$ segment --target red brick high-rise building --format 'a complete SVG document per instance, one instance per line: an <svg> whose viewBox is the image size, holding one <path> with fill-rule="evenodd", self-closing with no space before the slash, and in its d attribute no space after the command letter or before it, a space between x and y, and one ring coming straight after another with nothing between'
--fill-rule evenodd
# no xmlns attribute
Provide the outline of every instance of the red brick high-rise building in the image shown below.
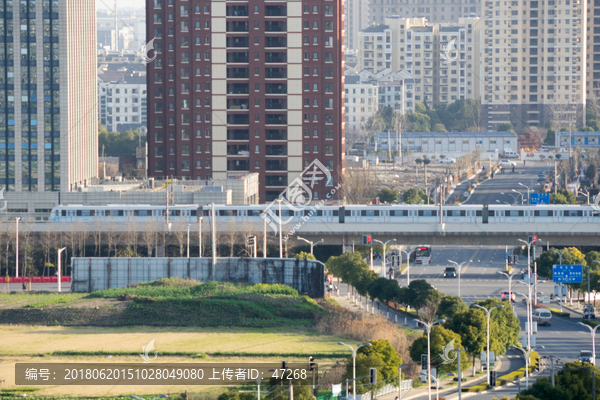
<svg viewBox="0 0 600 400"><path fill-rule="evenodd" d="M337 185L343 170L344 129L343 104L343 0L292 0L282 1L260 0L147 0L147 39L154 39L154 51L148 54L156 60L148 63L148 176L196 180L222 179L250 172L260 172L260 203L273 201L315 158L331 171L332 180L323 180L314 186L313 198L324 199L332 186Z"/></svg>

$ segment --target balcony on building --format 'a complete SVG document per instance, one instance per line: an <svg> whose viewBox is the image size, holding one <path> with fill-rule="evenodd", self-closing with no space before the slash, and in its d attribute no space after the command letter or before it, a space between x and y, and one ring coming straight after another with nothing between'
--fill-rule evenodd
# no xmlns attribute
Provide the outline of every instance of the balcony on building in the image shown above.
<svg viewBox="0 0 600 400"><path fill-rule="evenodd" d="M275 187L279 186L283 186L284 187L288 185L288 180L286 175L281 176L267 175L265 178L266 182L266 186Z"/></svg>
<svg viewBox="0 0 600 400"><path fill-rule="evenodd" d="M265 133L266 135L266 140L287 140L287 130L285 129L266 129Z"/></svg>
<svg viewBox="0 0 600 400"><path fill-rule="evenodd" d="M268 32L283 32L287 31L287 22L283 21L266 21L265 24L265 31Z"/></svg>
<svg viewBox="0 0 600 400"><path fill-rule="evenodd" d="M286 63L287 61L287 53L285 52L266 52L265 55L265 62L270 63Z"/></svg>
<svg viewBox="0 0 600 400"><path fill-rule="evenodd" d="M227 99L227 109L230 110L248 110L249 106L249 99L247 98L230 98L232 99Z"/></svg>
<svg viewBox="0 0 600 400"><path fill-rule="evenodd" d="M249 40L247 36L231 36L226 38L226 45L228 48L231 47L240 47L247 48L249 45Z"/></svg>
<svg viewBox="0 0 600 400"><path fill-rule="evenodd" d="M230 94L248 94L249 92L249 84L247 83L228 83L227 86L227 93Z"/></svg>
<svg viewBox="0 0 600 400"><path fill-rule="evenodd" d="M265 47L268 48L277 47L286 48L287 46L287 38L285 37L271 37L267 36L266 38L265 36Z"/></svg>
<svg viewBox="0 0 600 400"><path fill-rule="evenodd" d="M287 100L285 99L277 99L267 98L265 102L265 109L287 109Z"/></svg>
<svg viewBox="0 0 600 400"><path fill-rule="evenodd" d="M227 132L227 140L242 140L246 141L249 140L249 130L247 129L228 129Z"/></svg>
<svg viewBox="0 0 600 400"><path fill-rule="evenodd" d="M265 6L265 16L287 16L287 6L279 5L269 5Z"/></svg>
<svg viewBox="0 0 600 400"><path fill-rule="evenodd" d="M283 125L287 124L287 113L285 114L267 114L265 115L265 119L266 125Z"/></svg>
<svg viewBox="0 0 600 400"><path fill-rule="evenodd" d="M248 125L249 123L249 115L247 114L228 114L227 117L227 124L238 125Z"/></svg>
<svg viewBox="0 0 600 400"><path fill-rule="evenodd" d="M279 83L266 83L265 86L265 93L270 94L286 94L287 92L287 84Z"/></svg>
<svg viewBox="0 0 600 400"><path fill-rule="evenodd" d="M265 78L277 78L281 79L283 78L287 78L287 69L285 68L265 68Z"/></svg>
<svg viewBox="0 0 600 400"><path fill-rule="evenodd" d="M287 160L266 160L265 164L267 172L268 171L287 171Z"/></svg>
<svg viewBox="0 0 600 400"><path fill-rule="evenodd" d="M248 61L248 52L228 52L227 55L226 61L229 63L247 63Z"/></svg>
<svg viewBox="0 0 600 400"><path fill-rule="evenodd" d="M269 156L272 156L287 155L287 145L266 145L266 149L265 154Z"/></svg>
<svg viewBox="0 0 600 400"><path fill-rule="evenodd" d="M241 160L235 159L237 160L228 160L227 163L227 170L230 171L248 171L249 169L249 160Z"/></svg>
<svg viewBox="0 0 600 400"><path fill-rule="evenodd" d="M249 147L247 144L241 145L236 145L238 144L234 145L227 145L227 155L244 156L249 156Z"/></svg>
<svg viewBox="0 0 600 400"><path fill-rule="evenodd" d="M245 6L239 5L237 6L227 6L226 9L226 15L235 17L236 16L248 16L248 6Z"/></svg>
<svg viewBox="0 0 600 400"><path fill-rule="evenodd" d="M226 22L226 31L229 32L248 32L248 21L230 21Z"/></svg>
<svg viewBox="0 0 600 400"><path fill-rule="evenodd" d="M249 69L247 68L228 68L227 71L227 78L248 78L249 76Z"/></svg>

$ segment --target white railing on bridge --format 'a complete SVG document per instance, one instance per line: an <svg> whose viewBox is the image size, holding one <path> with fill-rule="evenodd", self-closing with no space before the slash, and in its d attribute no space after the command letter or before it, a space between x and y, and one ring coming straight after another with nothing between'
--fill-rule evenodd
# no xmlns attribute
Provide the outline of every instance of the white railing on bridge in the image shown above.
<svg viewBox="0 0 600 400"><path fill-rule="evenodd" d="M356 395L356 400L367 400L376 399L377 397L385 395L391 393L397 393L399 388L396 386L390 384L383 387L375 391L374 395L370 392L365 393L361 395ZM406 391L412 388L413 379L403 380L401 383L401 390ZM348 400L354 400L353 395L350 394L348 397Z"/></svg>

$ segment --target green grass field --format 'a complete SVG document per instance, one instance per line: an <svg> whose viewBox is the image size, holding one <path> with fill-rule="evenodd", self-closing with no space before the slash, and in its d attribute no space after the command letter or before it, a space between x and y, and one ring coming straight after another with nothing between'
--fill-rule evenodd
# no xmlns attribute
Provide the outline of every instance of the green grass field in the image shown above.
<svg viewBox="0 0 600 400"><path fill-rule="evenodd" d="M69 301L78 300L88 295L84 293L31 293L26 291L26 292L0 293L0 308L20 306L21 307L31 305L38 303L53 302L47 304L51 304L61 299L65 299Z"/></svg>

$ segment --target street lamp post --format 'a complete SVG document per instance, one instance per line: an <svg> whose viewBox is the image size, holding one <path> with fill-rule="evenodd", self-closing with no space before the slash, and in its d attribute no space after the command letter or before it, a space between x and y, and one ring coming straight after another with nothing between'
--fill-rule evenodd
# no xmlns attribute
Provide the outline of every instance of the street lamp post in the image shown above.
<svg viewBox="0 0 600 400"><path fill-rule="evenodd" d="M385 270L387 266L386 263L386 248L388 244L388 243L397 241L395 240L397 239L392 239L385 242L385 243L381 241L374 239L372 240L381 244L383 248L382 247L383 259L383 264L382 268L381 277L384 277L385 273Z"/></svg>
<svg viewBox="0 0 600 400"><path fill-rule="evenodd" d="M263 211L260 215L263 219L263 258L267 258L267 214Z"/></svg>
<svg viewBox="0 0 600 400"><path fill-rule="evenodd" d="M507 277L509 281L509 301L511 305L511 309L513 308L512 303L513 302L512 298L513 294L512 289L512 278L517 275L515 274L509 274L505 272L499 271L496 272Z"/></svg>
<svg viewBox="0 0 600 400"><path fill-rule="evenodd" d="M198 221L199 225L199 257L202 257L202 226L203 218L204 217L200 216Z"/></svg>
<svg viewBox="0 0 600 400"><path fill-rule="evenodd" d="M514 189L512 189L512 191L520 195L521 197L521 203L525 202L524 201L524 195L529 193L527 192L523 192L523 193L518 191Z"/></svg>
<svg viewBox="0 0 600 400"><path fill-rule="evenodd" d="M533 327L532 312L532 308L531 285L529 285L524 282L518 282L528 286L529 290L528 295L518 292L515 293L526 299L527 303L527 348L531 350L531 336Z"/></svg>
<svg viewBox="0 0 600 400"><path fill-rule="evenodd" d="M19 275L19 223L20 217L15 217L16 223L16 276L18 279Z"/></svg>
<svg viewBox="0 0 600 400"><path fill-rule="evenodd" d="M534 242L528 242L521 239L517 239L517 240L526 244L528 253L527 263L528 271L528 284L527 282L528 290L528 299L527 297L528 305L528 324L529 328L528 337L528 349L532 348L530 345L532 326L532 315L531 292L531 247ZM534 287L537 293L537 286ZM526 186L519 183L519 185ZM541 241L538 237L537 239Z"/></svg>
<svg viewBox="0 0 600 400"><path fill-rule="evenodd" d="M430 377L431 379L430 346L430 334L431 328L435 325L439 324L443 324L446 320L439 320L429 323L423 322L425 321L415 319L416 322L422 324L426 328L427 332L427 367L428 383L427 381L428 389L428 399L431 400L431 382Z"/></svg>
<svg viewBox="0 0 600 400"><path fill-rule="evenodd" d="M57 263L58 269L57 267L58 277L58 292L61 292L61 254L66 248L67 247L62 247L64 248L58 249L57 256Z"/></svg>
<svg viewBox="0 0 600 400"><path fill-rule="evenodd" d="M411 251L400 250L399 249L400 253L405 253L407 258L407 287L410 283L410 255L411 253L416 251L418 249L414 249ZM401 260L400 263L401 265Z"/></svg>
<svg viewBox="0 0 600 400"><path fill-rule="evenodd" d="M529 356L531 349L526 350L521 347L514 345L510 345L509 347L514 349L519 350L524 354L525 360L526 366L525 364L526 372L526 389L528 388L529 370Z"/></svg>
<svg viewBox="0 0 600 400"><path fill-rule="evenodd" d="M281 204L283 199L280 196L277 200L279 208L279 216L278 214L279 220L279 240L280 254L280 258L283 258L283 250L282 231L282 217Z"/></svg>
<svg viewBox="0 0 600 400"><path fill-rule="evenodd" d="M596 331L600 325L597 325L593 328L590 326L581 322L578 322L578 324L586 327L589 329L592 336L592 341L593 349L592 347L593 359L593 365L595 366L596 359L595 346L595 337Z"/></svg>
<svg viewBox="0 0 600 400"><path fill-rule="evenodd" d="M191 257L190 256L190 224L187 224L187 258Z"/></svg>
<svg viewBox="0 0 600 400"><path fill-rule="evenodd" d="M521 186L525 187L527 189L528 201L530 204L530 191L531 191L530 187L527 186L519 182L518 184Z"/></svg>
<svg viewBox="0 0 600 400"><path fill-rule="evenodd" d="M367 346L371 346L371 343L367 343L360 345L355 348L353 348L349 345L342 342L338 342L338 345L343 345L348 347L352 350L353 364L353 400L356 400L356 358L357 352L359 348Z"/></svg>
<svg viewBox="0 0 600 400"><path fill-rule="evenodd" d="M447 261L454 264L457 266L458 274L458 295L459 299L461 297L460 282L461 270L464 264L469 263L467 262L472 262L472 260L466 261L460 264L457 263L457 262L450 260Z"/></svg>
<svg viewBox="0 0 600 400"><path fill-rule="evenodd" d="M501 192L501 195L509 196L513 198L513 204L517 204L517 199L513 194L504 192Z"/></svg>
<svg viewBox="0 0 600 400"><path fill-rule="evenodd" d="M304 241L310 244L310 254L313 255L313 250L314 246L318 245L320 243L324 242L324 239L322 239L316 243L312 241L306 239L298 236L297 239Z"/></svg>
<svg viewBox="0 0 600 400"><path fill-rule="evenodd" d="M489 310L484 307L477 304L473 304L472 307L478 308L482 310L486 313L487 321L487 331L486 360L487 378L488 386L490 383L490 346L489 342L490 338L490 333L489 328L491 312L495 309L499 309L504 307L503 305L499 305L491 308Z"/></svg>
<svg viewBox="0 0 600 400"><path fill-rule="evenodd" d="M421 375L427 375L434 379L435 380L436 388L436 399L439 399L439 381L447 377L452 376L457 376L455 375L457 374L453 373L446 374L437 378L436 377L432 375L426 374L421 373Z"/></svg>
<svg viewBox="0 0 600 400"><path fill-rule="evenodd" d="M586 192L580 191L576 192L579 194L585 195L587 199L587 205L590 205L590 194L586 189Z"/></svg>
<svg viewBox="0 0 600 400"><path fill-rule="evenodd" d="M559 256L559 265L563 264L562 263L562 257L564 253L571 251L572 250L567 248L561 252L555 249L549 249L552 251L558 254ZM560 308L561 313L562 311L562 283L560 283L559 288ZM588 295L588 302L589 300L589 293Z"/></svg>

